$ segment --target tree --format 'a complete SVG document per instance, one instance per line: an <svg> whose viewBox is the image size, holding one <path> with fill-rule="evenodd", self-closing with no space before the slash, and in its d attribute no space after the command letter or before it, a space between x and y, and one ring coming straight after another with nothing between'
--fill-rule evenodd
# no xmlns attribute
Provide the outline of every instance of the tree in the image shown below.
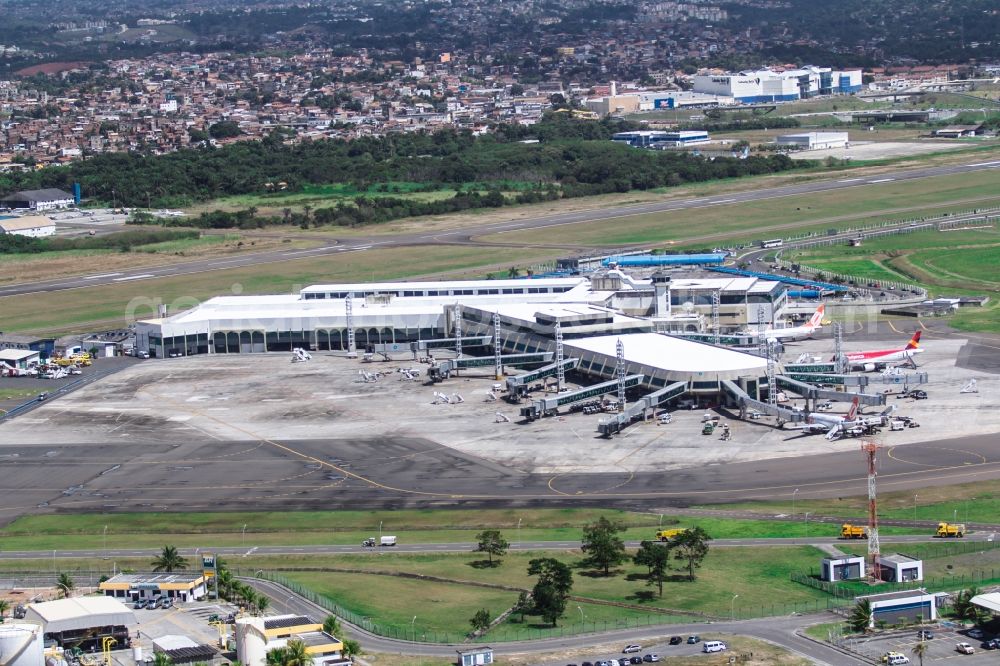
<svg viewBox="0 0 1000 666"><path fill-rule="evenodd" d="M6 599L0 598L0 623L3 623L5 614L10 607L10 601Z"/></svg>
<svg viewBox="0 0 1000 666"><path fill-rule="evenodd" d="M977 624L982 618L982 613L981 608L972 603L972 599L979 594L978 588L974 586L958 592L953 602L952 609L958 619L971 621Z"/></svg>
<svg viewBox="0 0 1000 666"><path fill-rule="evenodd" d="M569 592L572 587L572 573L569 566L552 558L536 558L529 561L528 575L537 575L538 579L532 591L533 611L538 614L546 621L556 626L556 620L564 614Z"/></svg>
<svg viewBox="0 0 1000 666"><path fill-rule="evenodd" d="M165 545L159 557L152 562L154 572L170 572L187 568L189 564L185 557L180 555L176 547L168 545Z"/></svg>
<svg viewBox="0 0 1000 666"><path fill-rule="evenodd" d="M172 666L173 664L172 658L164 652L154 652L153 659L153 666Z"/></svg>
<svg viewBox="0 0 1000 666"><path fill-rule="evenodd" d="M647 585L657 584L660 598L663 594L663 586L669 566L670 549L669 544L662 544L651 541L642 541L640 547L633 559L635 565L644 565L648 567Z"/></svg>
<svg viewBox="0 0 1000 666"><path fill-rule="evenodd" d="M584 526L581 550L589 556L583 561L588 565L603 569L605 577L609 575L611 565L618 565L626 560L625 546L624 541L616 535L624 531L625 527L622 523L609 520L602 515L595 523Z"/></svg>
<svg viewBox="0 0 1000 666"><path fill-rule="evenodd" d="M493 559L494 555L498 557L497 564L501 561L498 559L504 555L509 547L509 542L503 539L499 530L484 530L477 535L478 544L474 552L484 552L488 554L490 567L494 566Z"/></svg>
<svg viewBox="0 0 1000 666"><path fill-rule="evenodd" d="M359 641L352 639L342 640L343 648L342 652L344 657L350 658L351 657L362 654L362 648Z"/></svg>
<svg viewBox="0 0 1000 666"><path fill-rule="evenodd" d="M489 628L491 623L491 619L489 611L486 609L481 609L476 612L469 622L475 632L482 632Z"/></svg>
<svg viewBox="0 0 1000 666"><path fill-rule="evenodd" d="M922 640L912 647L912 652L918 659L921 666L923 666L924 661L924 657L927 651L927 645L926 641Z"/></svg>
<svg viewBox="0 0 1000 666"><path fill-rule="evenodd" d="M848 626L856 633L868 632L872 624L873 612L869 599L860 599L852 610L848 618Z"/></svg>
<svg viewBox="0 0 1000 666"><path fill-rule="evenodd" d="M61 598L69 598L75 588L75 583L72 577L67 573L59 573L56 584Z"/></svg>
<svg viewBox="0 0 1000 666"><path fill-rule="evenodd" d="M519 595L518 599L512 608L512 613L516 613L520 614L520 620L523 624L525 614L533 610L533 603L528 592L522 591Z"/></svg>
<svg viewBox="0 0 1000 666"><path fill-rule="evenodd" d="M701 527L693 527L679 533L669 541L669 547L673 554L674 559L685 562L688 573L689 580L695 580L695 569L700 567L702 562L709 552L708 542L712 539Z"/></svg>
<svg viewBox="0 0 1000 666"><path fill-rule="evenodd" d="M338 637L342 634L342 628L339 619L334 615L331 614L326 616L323 622L323 631L333 636Z"/></svg>
<svg viewBox="0 0 1000 666"><path fill-rule="evenodd" d="M288 641L284 647L275 648L269 651L266 655L266 662L267 666L311 666L313 663L313 657L308 653L306 644L301 640L294 639Z"/></svg>

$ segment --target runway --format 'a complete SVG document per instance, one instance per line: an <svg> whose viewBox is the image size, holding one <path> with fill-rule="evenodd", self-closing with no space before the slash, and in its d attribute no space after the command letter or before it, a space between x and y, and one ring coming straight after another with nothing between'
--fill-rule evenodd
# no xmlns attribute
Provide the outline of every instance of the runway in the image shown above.
<svg viewBox="0 0 1000 666"><path fill-rule="evenodd" d="M301 250L278 250L244 255L237 257L205 259L171 265L147 267L112 273L89 275L17 284L0 287L0 297L32 294L132 282L318 257L397 247L450 244L492 244L478 242L475 237L509 231L535 230L632 216L742 203L798 195L862 187L896 181L903 181L973 172L1000 168L1000 160L957 165L900 170L869 177L832 179L704 197L622 206L475 225L458 230L439 233L418 232L394 235L375 235L363 238L337 239L333 236L324 247Z"/></svg>
<svg viewBox="0 0 1000 666"><path fill-rule="evenodd" d="M702 466L657 473L529 474L470 456L426 440L384 437L370 440L192 441L185 443L99 443L64 446L17 446L15 442L3 449L3 463L7 473L0 489L0 523L28 513L69 512L194 511L436 507L484 508L508 506L611 506L636 509L771 498L788 495L797 487L799 499L849 496L866 493L865 462L859 447L838 453ZM878 484L883 492L1000 478L1000 445L993 435L888 447L880 455ZM142 424L131 422L128 427L134 432Z"/></svg>

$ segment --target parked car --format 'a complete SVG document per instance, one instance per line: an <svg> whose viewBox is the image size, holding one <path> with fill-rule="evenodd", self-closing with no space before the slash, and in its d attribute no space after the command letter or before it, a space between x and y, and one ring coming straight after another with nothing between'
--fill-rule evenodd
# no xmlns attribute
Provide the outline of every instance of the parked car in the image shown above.
<svg viewBox="0 0 1000 666"><path fill-rule="evenodd" d="M956 651L962 654L970 655L975 653L975 649L969 643L965 642L961 642L956 645Z"/></svg>
<svg viewBox="0 0 1000 666"><path fill-rule="evenodd" d="M640 645L634 644L629 644L624 647L622 651L625 654L640 652L642 648Z"/></svg>
<svg viewBox="0 0 1000 666"><path fill-rule="evenodd" d="M656 662L660 661L659 655L655 653L645 654L642 661L653 663L651 662Z"/></svg>
<svg viewBox="0 0 1000 666"><path fill-rule="evenodd" d="M133 605L133 609L144 609L146 606L147 601L143 599L139 599L135 601Z"/></svg>
<svg viewBox="0 0 1000 666"><path fill-rule="evenodd" d="M994 638L987 641L983 642L981 646L985 649L990 650L1000 649L1000 638Z"/></svg>
<svg viewBox="0 0 1000 666"><path fill-rule="evenodd" d="M933 640L934 636L933 632L929 630L919 630L917 634L918 640Z"/></svg>
<svg viewBox="0 0 1000 666"><path fill-rule="evenodd" d="M671 645L675 645L680 644L683 642L683 638L680 636L672 636L669 641L670 646Z"/></svg>
<svg viewBox="0 0 1000 666"><path fill-rule="evenodd" d="M639 656L634 656L629 659L631 665L635 666L639 665L643 663L643 658Z"/></svg>
<svg viewBox="0 0 1000 666"><path fill-rule="evenodd" d="M701 640L700 636L696 635L692 635L688 637L687 642L689 644L697 644L697 643L701 642Z"/></svg>
<svg viewBox="0 0 1000 666"><path fill-rule="evenodd" d="M982 639L984 636L983 632L977 628L972 628L965 632L968 637L975 639Z"/></svg>

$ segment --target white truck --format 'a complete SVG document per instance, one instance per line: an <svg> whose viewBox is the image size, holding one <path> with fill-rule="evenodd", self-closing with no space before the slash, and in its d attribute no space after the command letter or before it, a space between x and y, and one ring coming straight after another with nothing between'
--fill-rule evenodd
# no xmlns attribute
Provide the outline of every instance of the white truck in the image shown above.
<svg viewBox="0 0 1000 666"><path fill-rule="evenodd" d="M379 545L382 547L395 546L397 542L397 536L381 536Z"/></svg>

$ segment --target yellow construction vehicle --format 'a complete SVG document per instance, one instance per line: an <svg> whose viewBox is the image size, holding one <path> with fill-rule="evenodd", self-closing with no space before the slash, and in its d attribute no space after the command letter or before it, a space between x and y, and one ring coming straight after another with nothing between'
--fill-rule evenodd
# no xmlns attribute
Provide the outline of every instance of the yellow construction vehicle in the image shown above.
<svg viewBox="0 0 1000 666"><path fill-rule="evenodd" d="M950 524L946 522L939 522L935 535L935 537L946 538L964 538L966 531L965 524Z"/></svg>
<svg viewBox="0 0 1000 666"><path fill-rule="evenodd" d="M685 528L671 528L673 529L659 530L656 533L656 539L662 542L665 542L688 530Z"/></svg>
<svg viewBox="0 0 1000 666"><path fill-rule="evenodd" d="M841 526L840 538L847 539L860 539L867 538L868 534L867 527L846 523Z"/></svg>

